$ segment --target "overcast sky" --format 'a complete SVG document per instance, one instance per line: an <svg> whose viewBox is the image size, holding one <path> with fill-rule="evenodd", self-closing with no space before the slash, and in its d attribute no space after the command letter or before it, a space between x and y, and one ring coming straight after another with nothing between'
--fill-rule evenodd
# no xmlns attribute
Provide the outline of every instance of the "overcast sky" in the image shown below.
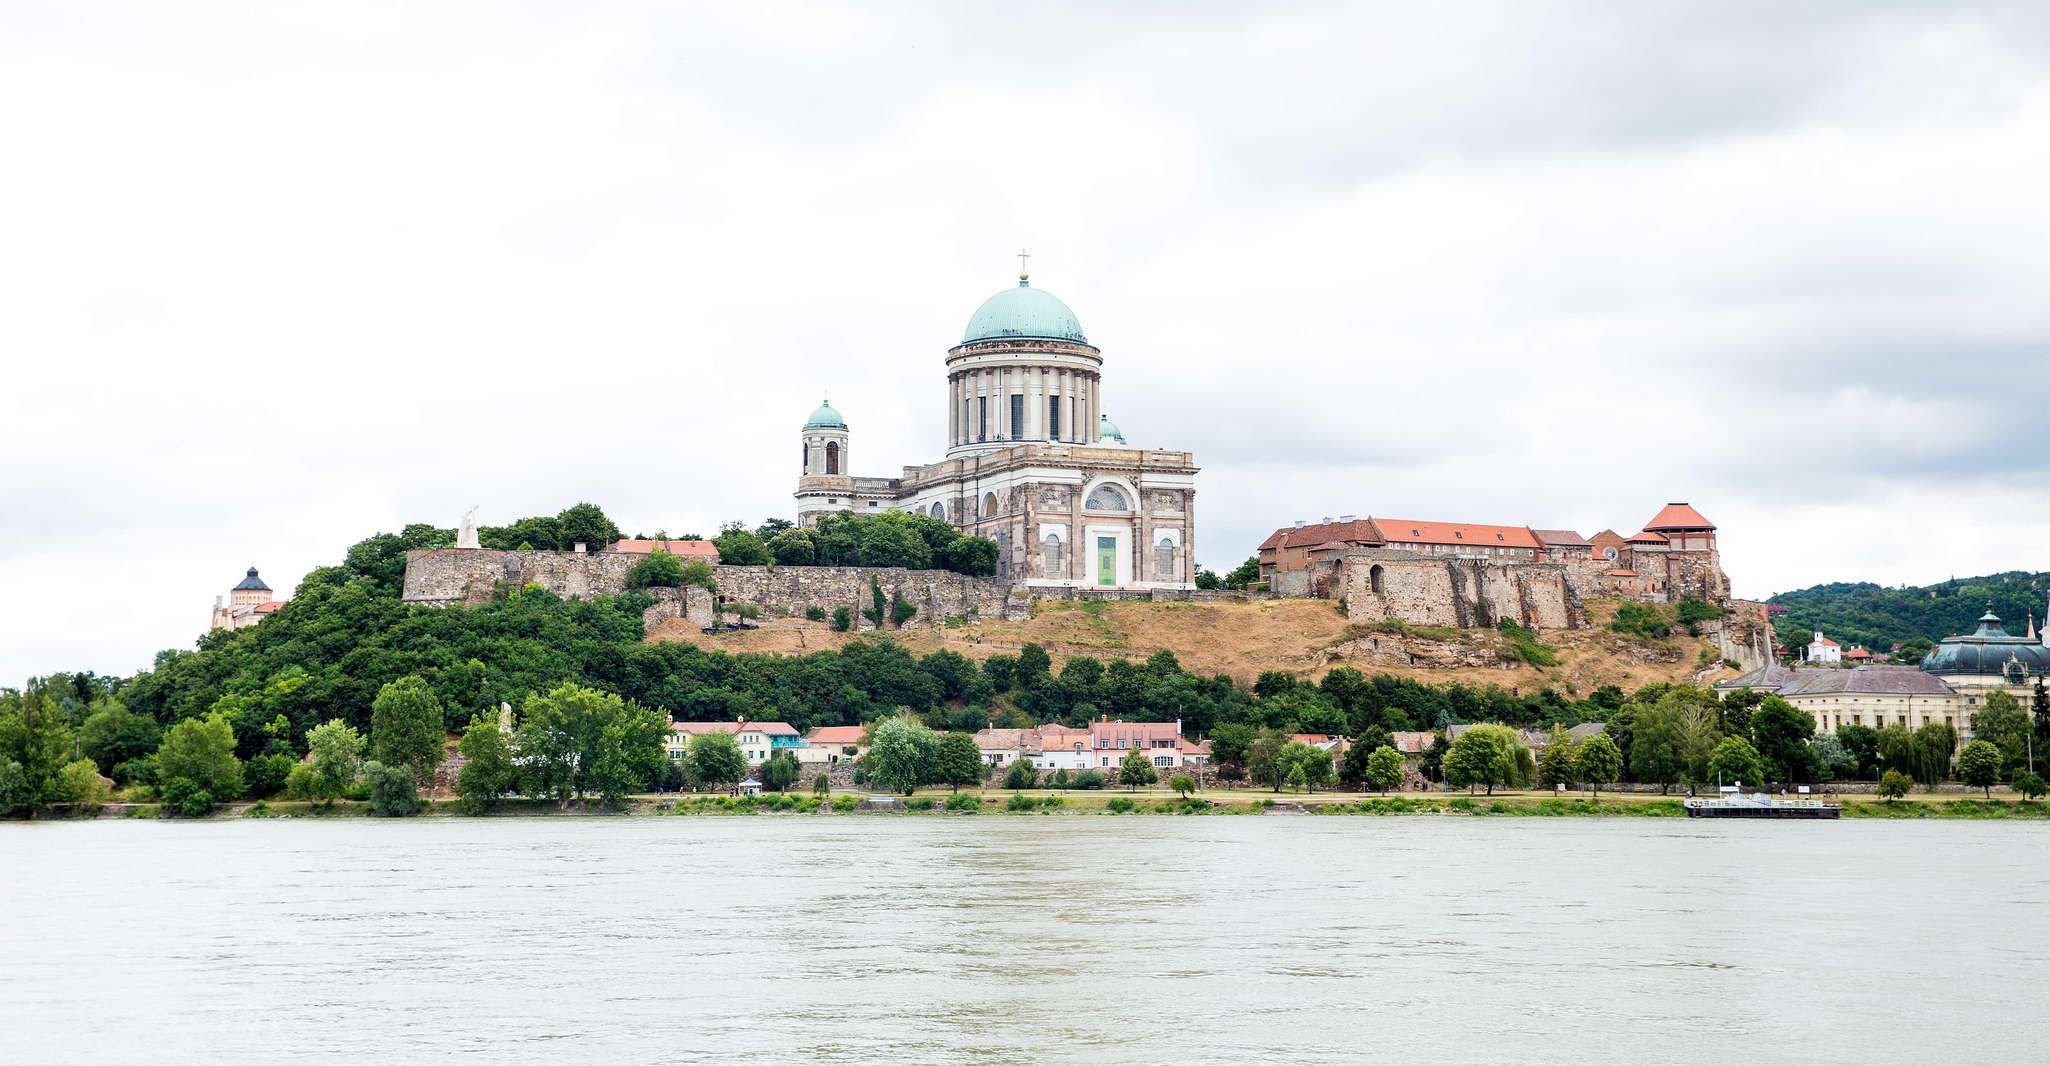
<svg viewBox="0 0 2050 1066"><path fill-rule="evenodd" d="M1722 527L1725 565L1746 597L1838 579L1904 583L2050 564L2043 405L2050 378L2050 21L2042 4L1200 4L1163 12L1098 4L113 4L12 0L0 8L0 605L0 684L59 669L127 673L200 635L212 603L253 563L281 594L362 536L418 520L453 526L472 503L489 525L593 500L629 531L700 531L792 512L799 425L825 391L851 423L857 472L881 475L940 457L945 429L943 357L979 301L1013 282L1020 247L1105 353L1105 407L1133 443L1196 453L1200 562L1228 569L1278 524L1344 513L1633 532L1667 500L1689 500Z"/></svg>

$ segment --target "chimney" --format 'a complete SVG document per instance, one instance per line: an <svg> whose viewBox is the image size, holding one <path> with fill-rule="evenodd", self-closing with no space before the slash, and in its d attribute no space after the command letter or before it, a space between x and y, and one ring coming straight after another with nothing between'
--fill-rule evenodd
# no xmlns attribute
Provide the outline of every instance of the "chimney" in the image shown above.
<svg viewBox="0 0 2050 1066"><path fill-rule="evenodd" d="M1305 526L1306 522L1303 520L1295 520L1293 524L1294 528L1300 530Z"/></svg>
<svg viewBox="0 0 2050 1066"><path fill-rule="evenodd" d="M1330 516L1324 516L1322 520L1322 524L1329 524L1333 522L1333 518Z"/></svg>
<svg viewBox="0 0 2050 1066"><path fill-rule="evenodd" d="M1342 522L1350 523L1356 520L1356 515L1347 514L1345 515L1341 515L1339 519Z"/></svg>
<svg viewBox="0 0 2050 1066"><path fill-rule="evenodd" d="M585 554L587 551L587 546L585 542L576 542L573 547L574 554Z"/></svg>

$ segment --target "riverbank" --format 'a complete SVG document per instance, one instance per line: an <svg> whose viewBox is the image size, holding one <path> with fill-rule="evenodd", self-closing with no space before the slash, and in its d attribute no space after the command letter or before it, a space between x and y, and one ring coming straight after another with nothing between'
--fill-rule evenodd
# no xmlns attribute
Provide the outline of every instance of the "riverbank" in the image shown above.
<svg viewBox="0 0 2050 1066"><path fill-rule="evenodd" d="M842 791L823 801L808 791L744 796L678 794L638 794L616 809L594 801L509 800L480 816L466 814L455 799L428 799L417 817L444 818L549 816L609 818L861 815L888 817L997 816L1008 817L1162 815L1251 816L1255 815L1644 818L1684 817L1681 797L1626 793L1592 795L1506 790L1495 795L1448 793L1277 793L1242 790L1198 793L1185 798L1159 789L1134 792L1024 790L979 791L923 791L908 798ZM2050 820L2050 803L1935 794L1889 802L1872 797L1839 796L1843 818L1907 820ZM198 819L165 814L160 804L109 804L96 813L46 811L40 820L105 820L160 819L179 821L298 818L371 818L365 802L342 802L264 801L224 806Z"/></svg>

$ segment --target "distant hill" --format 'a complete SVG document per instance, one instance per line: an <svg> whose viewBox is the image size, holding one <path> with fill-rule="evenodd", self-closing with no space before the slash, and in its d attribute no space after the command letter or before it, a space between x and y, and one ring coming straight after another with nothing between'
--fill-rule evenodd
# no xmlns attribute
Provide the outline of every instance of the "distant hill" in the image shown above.
<svg viewBox="0 0 2050 1066"><path fill-rule="evenodd" d="M1954 579L1930 586L1889 588L1870 583L1831 583L1776 595L1766 602L1788 608L1774 618L1777 638L1792 647L1805 645L1817 627L1844 646L1861 645L1882 654L1894 643L1936 642L1944 637L1972 632L1990 600L2011 634L2022 634L2032 611L2039 631L2044 623L2044 588L2050 588L2050 574L2015 571L1980 577Z"/></svg>

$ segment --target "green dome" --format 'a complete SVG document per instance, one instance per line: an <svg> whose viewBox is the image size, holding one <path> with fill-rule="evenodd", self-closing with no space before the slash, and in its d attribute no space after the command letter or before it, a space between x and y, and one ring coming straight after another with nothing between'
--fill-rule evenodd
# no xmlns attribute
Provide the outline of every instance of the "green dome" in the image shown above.
<svg viewBox="0 0 2050 1066"><path fill-rule="evenodd" d="M1099 441L1106 440L1114 441L1119 444L1127 444L1118 427L1105 416L1100 415L1098 437Z"/></svg>
<svg viewBox="0 0 2050 1066"><path fill-rule="evenodd" d="M840 413L822 399L821 404L812 412L804 427L806 429L824 428L847 429L846 423Z"/></svg>
<svg viewBox="0 0 2050 1066"><path fill-rule="evenodd" d="M1022 278L1016 288L1004 290L984 301L974 314L966 329L962 343L993 339L1021 338L1058 340L1084 344L1089 343L1076 316L1060 299L1043 290L1031 288L1028 281Z"/></svg>

